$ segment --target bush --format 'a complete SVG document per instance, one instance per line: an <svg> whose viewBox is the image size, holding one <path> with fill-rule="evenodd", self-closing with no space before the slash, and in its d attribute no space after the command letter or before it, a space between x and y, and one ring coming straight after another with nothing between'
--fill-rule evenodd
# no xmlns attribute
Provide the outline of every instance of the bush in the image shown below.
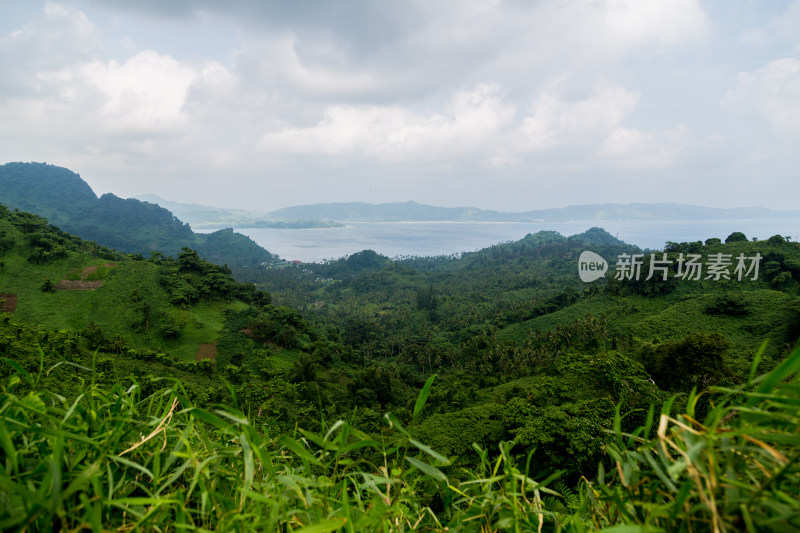
<svg viewBox="0 0 800 533"><path fill-rule="evenodd" d="M746 236L741 232L733 232L735 233L731 233L725 240L725 243L740 242L745 242L748 240Z"/></svg>

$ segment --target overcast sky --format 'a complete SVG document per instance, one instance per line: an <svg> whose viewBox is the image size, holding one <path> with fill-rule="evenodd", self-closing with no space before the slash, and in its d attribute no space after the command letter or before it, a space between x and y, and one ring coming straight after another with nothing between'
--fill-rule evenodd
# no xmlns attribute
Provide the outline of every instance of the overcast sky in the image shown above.
<svg viewBox="0 0 800 533"><path fill-rule="evenodd" d="M151 193L176 201L265 210L299 204L340 201L405 201L517 211L587 203L668 201L721 207L757 205L776 208L797 208L800 195L800 1L725 0L379 1L145 0L82 0L69 3L0 0L0 162L44 161L77 171L99 195L108 191L123 197Z"/></svg>

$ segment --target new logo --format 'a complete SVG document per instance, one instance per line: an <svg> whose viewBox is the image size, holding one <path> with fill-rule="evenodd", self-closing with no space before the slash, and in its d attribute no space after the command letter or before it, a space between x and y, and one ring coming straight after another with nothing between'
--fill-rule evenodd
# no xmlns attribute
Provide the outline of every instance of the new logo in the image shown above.
<svg viewBox="0 0 800 533"><path fill-rule="evenodd" d="M592 282L603 277L608 269L608 263L599 255L590 251L585 251L581 253L578 262L578 267L580 279L585 282Z"/></svg>

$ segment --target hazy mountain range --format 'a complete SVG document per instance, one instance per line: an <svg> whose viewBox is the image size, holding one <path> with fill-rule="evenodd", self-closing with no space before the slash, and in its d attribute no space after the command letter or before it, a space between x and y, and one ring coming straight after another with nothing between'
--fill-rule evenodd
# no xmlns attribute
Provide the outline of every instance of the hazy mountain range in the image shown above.
<svg viewBox="0 0 800 533"><path fill-rule="evenodd" d="M197 228L224 227L324 227L333 223L360 222L444 221L463 222L560 222L574 220L605 221L668 220L698 220L800 217L800 211L774 210L760 207L714 208L672 203L649 203L580 205L516 213L481 209L473 207L441 207L422 204L413 201L376 204L360 202L312 204L284 208L269 212L264 212L230 209L169 201L154 195L142 195L138 199L157 204L169 210L178 218Z"/></svg>
<svg viewBox="0 0 800 533"><path fill-rule="evenodd" d="M341 226L342 224L328 220L312 219L300 219L296 218L286 219L277 218L268 212L251 211L239 209L231 209L170 201L151 194L136 196L137 200L155 204L170 211L179 219L189 224L195 229L212 228L256 228L260 227L293 229L331 227Z"/></svg>

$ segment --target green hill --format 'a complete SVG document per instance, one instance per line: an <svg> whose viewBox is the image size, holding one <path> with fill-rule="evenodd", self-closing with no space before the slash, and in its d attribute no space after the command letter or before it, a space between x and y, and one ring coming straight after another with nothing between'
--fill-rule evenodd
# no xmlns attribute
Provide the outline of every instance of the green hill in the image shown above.
<svg viewBox="0 0 800 533"><path fill-rule="evenodd" d="M107 384L129 376L180 377L193 398L214 398L227 390L223 380L253 387L252 395L271 385L286 387L322 370L317 362L323 355L348 358L353 351L311 324L292 308L270 305L270 295L249 283L237 283L228 267L212 264L187 247L174 258L156 255L145 261L139 254L124 254L68 234L36 215L7 208L0 204L0 358L9 358L22 368L33 369L45 359L51 363L89 366L98 353L106 368L105 377ZM296 413L301 403L309 414L311 397L302 400L288 390L286 413ZM67 395L74 393L77 382L57 381L57 388ZM0 365L0 377L12 367ZM295 423L284 415L282 425Z"/></svg>
<svg viewBox="0 0 800 533"><path fill-rule="evenodd" d="M280 270L265 270L254 276L261 287L272 292L276 300L304 308L325 322L337 324L355 346L430 369L437 368L434 359L455 369L471 371L481 367L486 381L507 379L508 375L526 375L538 350L555 360L571 348L581 349L580 334L572 339L575 329L600 327L606 347L622 347L636 358L656 344L680 343L693 334L720 334L726 338L729 369L737 379L742 379L762 341L769 340L764 359L775 363L797 339L800 277L800 247L777 236L765 241L754 242L735 238L726 243L711 239L706 243L670 243L667 254L672 262L666 282L657 276L647 281L649 255L597 228L568 238L554 232L539 232L514 242L503 243L457 257L423 258L383 262L366 270L360 266L361 257ZM760 257L760 271L756 280L718 279L682 280L676 277L678 255L708 258L720 253L729 257L731 273L737 256ZM581 282L577 274L578 256L588 249L610 260L606 278L592 283ZM639 280L616 280L615 269L621 254L642 254L644 263ZM485 359L487 350L494 354L491 361Z"/></svg>
<svg viewBox="0 0 800 533"><path fill-rule="evenodd" d="M246 236L230 231L222 230L209 234L195 234L188 225L179 220L169 211L157 205L134 199L122 199L110 193L97 197L79 175L63 168L41 163L8 163L0 167L0 204L41 215L57 226L71 233L126 253L138 253L146 256L153 250L169 256L176 256L183 247L191 247L214 262L234 266L251 266L272 260L273 256Z"/></svg>
<svg viewBox="0 0 800 533"><path fill-rule="evenodd" d="M51 165L35 163L8 163L0 167L0 203L45 217L57 226L66 228L71 222L92 209L98 198L87 183L81 179L79 174L75 174L67 169Z"/></svg>
<svg viewBox="0 0 800 533"><path fill-rule="evenodd" d="M229 268L212 264L187 247L172 257L124 254L65 233L38 216L0 207L0 465L0 529L12 531L62 529L334 531L393 530L489 530L617 531L705 529L713 522L729 530L797 529L797 386L800 352L791 350L800 335L800 247L778 236L754 243L735 233L723 242L668 243L669 279L615 279L614 271L626 256L644 253L596 228L569 238L547 231L462 256L393 261L368 250L331 263L258 269L258 285L236 283ZM741 279L678 279L677 267L688 255L761 257L760 270ZM609 261L606 278L584 284L578 277L578 256L589 249Z"/></svg>
<svg viewBox="0 0 800 533"><path fill-rule="evenodd" d="M193 360L200 345L214 343L220 334L226 310L247 307L241 300L252 301L252 285L239 285L229 275L229 271L195 257L195 271L181 270L180 257L192 257L181 251L178 261L157 258L153 261L134 260L129 256L67 234L35 215L12 211L0 205L0 294L14 301L14 318L29 324L60 330L92 331L97 343L106 346L121 342L133 348L146 348L167 352L185 360Z"/></svg>

